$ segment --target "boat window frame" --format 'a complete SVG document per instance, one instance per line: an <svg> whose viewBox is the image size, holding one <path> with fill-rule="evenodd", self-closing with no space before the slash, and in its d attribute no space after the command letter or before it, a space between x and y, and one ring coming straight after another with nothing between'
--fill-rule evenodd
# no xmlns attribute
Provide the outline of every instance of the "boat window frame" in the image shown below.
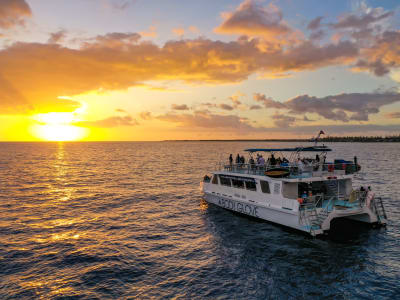
<svg viewBox="0 0 400 300"><path fill-rule="evenodd" d="M262 193L269 194L271 194L270 186L269 181L261 180L260 179L260 184ZM265 183L267 185L265 186ZM267 187L268 188L264 188L266 187Z"/></svg>
<svg viewBox="0 0 400 300"><path fill-rule="evenodd" d="M253 191L257 191L257 184L255 180L253 181L244 181L246 190ZM254 185L254 188L250 188L249 189L248 184L250 184Z"/></svg>
<svg viewBox="0 0 400 300"><path fill-rule="evenodd" d="M245 189L245 181L240 179L241 178L235 179L231 178L232 186L232 187L240 189ZM235 181L241 183L241 185L235 185Z"/></svg>
<svg viewBox="0 0 400 300"><path fill-rule="evenodd" d="M212 178L211 183L217 185L219 184L218 175L214 174Z"/></svg>
<svg viewBox="0 0 400 300"><path fill-rule="evenodd" d="M230 178L228 176L221 174L218 175L220 183L223 186L232 187L232 183ZM226 183L228 182L224 180L229 180L229 185L224 183L226 182Z"/></svg>

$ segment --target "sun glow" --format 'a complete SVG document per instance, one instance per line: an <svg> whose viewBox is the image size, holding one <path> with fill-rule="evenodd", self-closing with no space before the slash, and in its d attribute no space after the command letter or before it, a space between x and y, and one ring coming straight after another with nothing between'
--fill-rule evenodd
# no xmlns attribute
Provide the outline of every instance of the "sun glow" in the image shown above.
<svg viewBox="0 0 400 300"><path fill-rule="evenodd" d="M51 112L53 113L41 114L35 115L34 119L39 123L34 126L34 131L35 135L41 139L49 141L74 141L83 139L88 133L88 129L72 125L71 123L75 122L76 115L73 113L61 113Z"/></svg>

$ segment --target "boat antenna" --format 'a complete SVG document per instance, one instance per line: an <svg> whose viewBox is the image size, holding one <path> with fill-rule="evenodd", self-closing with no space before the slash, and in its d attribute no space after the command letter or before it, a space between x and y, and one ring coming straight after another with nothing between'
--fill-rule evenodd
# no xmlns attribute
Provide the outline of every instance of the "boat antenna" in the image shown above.
<svg viewBox="0 0 400 300"><path fill-rule="evenodd" d="M315 146L317 146L318 141L321 135L326 133L323 132L325 131L320 130L320 131L316 137L314 139L313 137L314 145Z"/></svg>

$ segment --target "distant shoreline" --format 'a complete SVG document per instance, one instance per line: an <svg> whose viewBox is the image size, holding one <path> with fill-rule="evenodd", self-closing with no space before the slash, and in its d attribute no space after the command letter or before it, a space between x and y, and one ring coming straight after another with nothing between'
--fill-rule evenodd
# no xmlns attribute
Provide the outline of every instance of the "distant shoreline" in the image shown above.
<svg viewBox="0 0 400 300"><path fill-rule="evenodd" d="M333 137L323 138L318 140L319 143L342 142L369 143L373 142L374 143L400 142L400 135L395 137ZM166 142L314 142L309 139L231 139L227 140L223 139L199 139L197 140L163 140Z"/></svg>

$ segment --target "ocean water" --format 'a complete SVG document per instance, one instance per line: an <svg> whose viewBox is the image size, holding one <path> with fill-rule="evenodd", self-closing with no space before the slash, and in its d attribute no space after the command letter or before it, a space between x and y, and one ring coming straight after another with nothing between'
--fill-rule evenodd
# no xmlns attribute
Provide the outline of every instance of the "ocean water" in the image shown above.
<svg viewBox="0 0 400 300"><path fill-rule="evenodd" d="M330 236L323 239L314 239L289 229L236 214L203 202L199 188L199 182L205 174L213 170L218 162L249 147L295 146L291 143L233 142L180 142L110 143L0 143L0 299L282 299L400 299L400 183L399 144L348 144L342 143L332 144L334 151L328 156L349 159L355 154L363 168L357 176L356 182L373 188L382 197L388 214L389 222L386 228L375 229L352 222L338 223Z"/></svg>

